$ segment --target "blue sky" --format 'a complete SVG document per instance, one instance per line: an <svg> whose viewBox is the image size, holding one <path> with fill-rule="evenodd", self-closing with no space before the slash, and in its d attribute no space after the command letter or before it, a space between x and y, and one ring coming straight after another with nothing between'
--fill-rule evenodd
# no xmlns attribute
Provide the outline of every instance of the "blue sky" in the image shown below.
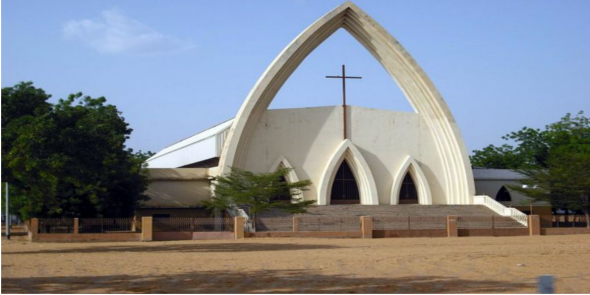
<svg viewBox="0 0 590 295"><path fill-rule="evenodd" d="M164 147L235 116L245 97L264 70L288 43L310 24L343 1L284 0L277 1L49 1L3 0L2 5L2 87L11 86L21 81L31 81L53 95L52 102L78 91L94 97L105 96L108 102L117 106L134 131L127 145L133 149L156 152ZM566 112L590 111L590 1L578 0L514 1L510 0L478 1L359 1L353 1L384 27L405 47L436 85L448 104L460 128L469 151L482 148L491 143L502 144L501 136L526 126L541 128L560 119ZM407 111L411 109L397 86L380 65L346 31L338 31L307 58L280 91L270 107L277 108L338 105L341 99L341 87L338 81L325 79L325 75L338 75L342 63L347 64L347 74L364 76L348 83L348 103L352 105Z"/></svg>

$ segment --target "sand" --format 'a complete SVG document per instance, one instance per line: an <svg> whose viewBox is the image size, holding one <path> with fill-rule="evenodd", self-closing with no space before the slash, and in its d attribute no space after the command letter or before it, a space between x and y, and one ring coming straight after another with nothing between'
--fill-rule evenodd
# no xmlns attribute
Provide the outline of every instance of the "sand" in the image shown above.
<svg viewBox="0 0 590 295"><path fill-rule="evenodd" d="M2 293L424 293L535 293L537 276L548 274L554 275L556 293L590 293L590 235L570 235L566 236L374 239L323 239L261 238L241 240L97 243L33 243L15 240L2 240Z"/></svg>

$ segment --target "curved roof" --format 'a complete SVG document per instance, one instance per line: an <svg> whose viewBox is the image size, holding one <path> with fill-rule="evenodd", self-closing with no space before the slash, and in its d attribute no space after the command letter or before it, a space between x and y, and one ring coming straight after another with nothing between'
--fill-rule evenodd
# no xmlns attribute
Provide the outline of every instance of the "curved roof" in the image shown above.
<svg viewBox="0 0 590 295"><path fill-rule="evenodd" d="M171 145L163 149L147 160L148 168L176 168L220 156L221 150L225 141L226 134L235 119L231 119L222 123L205 130L185 139Z"/></svg>
<svg viewBox="0 0 590 295"><path fill-rule="evenodd" d="M473 170L474 179L477 180L516 180L527 179L526 175L524 175L513 170L505 169L498 169L482 168L474 167Z"/></svg>

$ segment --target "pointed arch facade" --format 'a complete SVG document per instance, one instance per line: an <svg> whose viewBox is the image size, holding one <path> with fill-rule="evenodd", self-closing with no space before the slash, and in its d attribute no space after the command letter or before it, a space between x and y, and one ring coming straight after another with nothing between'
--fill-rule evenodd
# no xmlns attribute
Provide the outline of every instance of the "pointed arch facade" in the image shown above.
<svg viewBox="0 0 590 295"><path fill-rule="evenodd" d="M298 182L299 180L294 168L284 156L280 156L271 166L271 167L268 172L274 172L281 168L291 168L291 170L286 176L286 180L289 182Z"/></svg>
<svg viewBox="0 0 590 295"><path fill-rule="evenodd" d="M268 172L274 172L281 168L291 168L291 170L285 176L285 180L289 183L298 182L299 178L296 173L294 168L290 163L284 156L280 156L271 166L271 167ZM303 200L302 194L303 192L299 189L293 189L292 192L293 195L298 196L296 199Z"/></svg>
<svg viewBox="0 0 590 295"><path fill-rule="evenodd" d="M345 2L322 17L307 28L290 43L274 60L255 84L240 109L229 132L220 157L220 174L226 173L231 166L242 168L245 162L247 151L258 123L279 90L295 70L311 52L338 29L343 28L359 41L381 64L397 83L416 112L422 116L428 128L432 133L442 168L440 181L443 185L446 204L471 204L475 190L473 177L467 152L455 121L442 97L433 84L416 62L394 37L363 11L351 2Z"/></svg>
<svg viewBox="0 0 590 295"><path fill-rule="evenodd" d="M410 174L415 185L418 193L418 203L422 205L432 205L432 197L430 188L428 181L420 167L418 163L409 155L404 162L399 168L397 173L394 178L392 188L390 201L393 206L399 204L400 195L400 191L403 181L407 174Z"/></svg>
<svg viewBox="0 0 590 295"><path fill-rule="evenodd" d="M356 146L347 138L339 145L329 159L326 165L319 184L317 200L317 205L326 205L330 204L329 198L336 172L344 160L346 160L352 171L358 186L360 197L360 204L365 205L378 205L378 197L376 184L368 164Z"/></svg>

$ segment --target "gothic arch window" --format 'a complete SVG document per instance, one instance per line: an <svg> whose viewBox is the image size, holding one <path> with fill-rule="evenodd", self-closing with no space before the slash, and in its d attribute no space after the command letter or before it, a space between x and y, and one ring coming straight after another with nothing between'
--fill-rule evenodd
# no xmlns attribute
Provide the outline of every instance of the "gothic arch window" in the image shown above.
<svg viewBox="0 0 590 295"><path fill-rule="evenodd" d="M335 176L332 186L330 202L332 204L360 204L360 196L358 187L357 182L353 173L349 165L345 159L341 164Z"/></svg>
<svg viewBox="0 0 590 295"><path fill-rule="evenodd" d="M400 189L399 200L399 204L418 204L418 192L414 181L410 174L411 173L407 173L403 181Z"/></svg>
<svg viewBox="0 0 590 295"><path fill-rule="evenodd" d="M271 201L276 202L281 202L290 203L291 201L291 197L288 191L286 190L283 192L281 192L277 194L271 198ZM287 183L287 180L285 176L280 176L278 180L279 182L283 183Z"/></svg>
<svg viewBox="0 0 590 295"><path fill-rule="evenodd" d="M419 164L411 156L407 156L405 160L398 170L393 182L391 193L391 205L404 204L417 204L428 205L432 204L432 197L429 184L427 179Z"/></svg>
<svg viewBox="0 0 590 295"><path fill-rule="evenodd" d="M510 193L506 188L505 186L502 186L495 197L496 201L501 202L511 202L511 197Z"/></svg>

